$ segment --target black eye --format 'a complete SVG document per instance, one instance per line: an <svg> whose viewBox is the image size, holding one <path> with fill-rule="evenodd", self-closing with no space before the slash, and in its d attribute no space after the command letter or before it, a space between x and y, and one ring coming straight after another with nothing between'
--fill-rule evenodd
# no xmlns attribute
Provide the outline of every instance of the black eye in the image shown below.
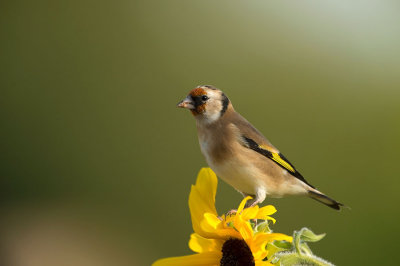
<svg viewBox="0 0 400 266"><path fill-rule="evenodd" d="M203 100L201 101L206 101L210 98L208 96L204 95L203 95L201 99Z"/></svg>

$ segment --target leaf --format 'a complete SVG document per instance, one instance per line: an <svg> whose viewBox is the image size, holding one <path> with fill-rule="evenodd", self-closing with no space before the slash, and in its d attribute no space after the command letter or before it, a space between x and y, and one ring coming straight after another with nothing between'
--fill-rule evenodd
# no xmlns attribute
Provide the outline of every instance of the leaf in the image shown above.
<svg viewBox="0 0 400 266"><path fill-rule="evenodd" d="M272 252L274 251L274 253L270 253L272 257L268 256L271 262L281 266L292 265L308 265L325 266L329 266L334 265L312 254L311 250L306 243L311 242L316 242L322 239L326 234L322 234L318 235L313 233L310 229L306 228L302 228L301 230L294 232L293 237L293 242L291 243L283 241L275 241L267 245L267 249Z"/></svg>
<svg viewBox="0 0 400 266"><path fill-rule="evenodd" d="M300 265L304 262L303 261L302 257L298 254L294 252L286 252L288 253L283 253L278 257L279 259L280 265L284 266L287 265Z"/></svg>
<svg viewBox="0 0 400 266"><path fill-rule="evenodd" d="M316 242L322 239L325 235L325 234L316 235L309 229L304 227L299 231L295 231L293 237L293 242L296 252L300 254L302 253L302 246L306 244L306 242ZM310 254L311 250L306 245L304 248L306 253Z"/></svg>
<svg viewBox="0 0 400 266"><path fill-rule="evenodd" d="M298 265L304 265L325 266L333 266L333 264L315 256L306 256L293 252L283 252L285 253L281 253L275 257L279 258L279 262L281 266Z"/></svg>
<svg viewBox="0 0 400 266"><path fill-rule="evenodd" d="M260 223L256 226L256 230L255 231L257 232L270 233L272 232L269 227L268 221L266 219L265 221Z"/></svg>
<svg viewBox="0 0 400 266"><path fill-rule="evenodd" d="M268 251L268 259L271 260L276 253L281 252L286 252L292 250L293 245L290 242L282 240L276 240L267 244L266 248Z"/></svg>
<svg viewBox="0 0 400 266"><path fill-rule="evenodd" d="M310 230L311 229L306 228L302 228L300 232L301 233L300 240L306 242L316 242L320 240L325 237L326 233L317 235Z"/></svg>
<svg viewBox="0 0 400 266"><path fill-rule="evenodd" d="M292 243L284 240L274 240L272 244L281 249L289 250L292 249L293 246Z"/></svg>
<svg viewBox="0 0 400 266"><path fill-rule="evenodd" d="M302 242L301 245L301 253L306 253L304 254L311 256L309 255L313 255L313 253L307 244L308 243Z"/></svg>

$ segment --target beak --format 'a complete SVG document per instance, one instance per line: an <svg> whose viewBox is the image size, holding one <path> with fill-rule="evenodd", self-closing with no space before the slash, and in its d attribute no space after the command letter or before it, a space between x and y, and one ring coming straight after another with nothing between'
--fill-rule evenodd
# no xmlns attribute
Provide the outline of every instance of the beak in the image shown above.
<svg viewBox="0 0 400 266"><path fill-rule="evenodd" d="M191 109L195 109L194 103L193 102L190 96L187 96L184 100L180 101L177 105L177 107Z"/></svg>

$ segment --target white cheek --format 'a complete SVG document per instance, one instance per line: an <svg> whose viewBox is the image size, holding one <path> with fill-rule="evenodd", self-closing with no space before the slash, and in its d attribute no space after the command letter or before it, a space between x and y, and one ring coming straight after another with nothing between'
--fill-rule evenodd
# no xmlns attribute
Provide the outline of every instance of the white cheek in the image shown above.
<svg viewBox="0 0 400 266"><path fill-rule="evenodd" d="M206 106L205 118L207 123L212 123L216 121L220 118L221 113L220 111L222 108L222 106L215 102L213 102Z"/></svg>
<svg viewBox="0 0 400 266"><path fill-rule="evenodd" d="M218 112L214 113L211 114L207 113L206 114L206 119L208 123L212 123L219 119L220 115L220 113Z"/></svg>

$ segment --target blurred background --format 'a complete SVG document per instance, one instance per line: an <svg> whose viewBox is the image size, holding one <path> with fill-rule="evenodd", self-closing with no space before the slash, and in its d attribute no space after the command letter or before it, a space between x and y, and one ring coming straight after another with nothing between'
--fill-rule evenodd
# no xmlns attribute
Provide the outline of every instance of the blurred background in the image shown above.
<svg viewBox="0 0 400 266"><path fill-rule="evenodd" d="M188 111L176 108L176 103L197 85L212 84L223 90L230 98L237 110L270 139L310 182L329 195L352 208L338 212L307 198L268 199L263 203L277 206L275 231L289 234L305 225L317 233L328 233L322 241L311 247L316 254L338 265L392 265L397 263L399 212L399 176L398 172L400 141L400 6L398 1L177 1L17 1L0 2L0 137L0 205L0 264L7 266L34 266L149 265L157 258L190 254L187 244L192 229L187 201L190 189L200 168L207 165L199 150L194 120ZM217 207L221 214L239 205L241 195L221 181L218 188Z"/></svg>

